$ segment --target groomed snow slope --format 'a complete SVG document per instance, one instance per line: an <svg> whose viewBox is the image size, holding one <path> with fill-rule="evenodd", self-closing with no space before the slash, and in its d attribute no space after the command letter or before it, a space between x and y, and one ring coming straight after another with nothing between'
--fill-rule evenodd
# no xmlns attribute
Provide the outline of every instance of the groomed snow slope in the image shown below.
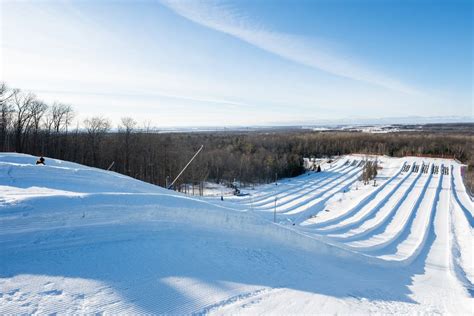
<svg viewBox="0 0 474 316"><path fill-rule="evenodd" d="M464 190L458 164L452 160L378 157L382 167L377 178L377 186L364 186L357 180L362 168L362 156L343 156L331 165L325 165L323 173L310 173L251 191L249 196L230 199L194 199L114 173L47 158L47 166L34 166L35 156L0 153L0 314L99 313L214 314L389 313L440 313L473 314L473 243L472 201ZM278 223L272 223L275 209Z"/></svg>

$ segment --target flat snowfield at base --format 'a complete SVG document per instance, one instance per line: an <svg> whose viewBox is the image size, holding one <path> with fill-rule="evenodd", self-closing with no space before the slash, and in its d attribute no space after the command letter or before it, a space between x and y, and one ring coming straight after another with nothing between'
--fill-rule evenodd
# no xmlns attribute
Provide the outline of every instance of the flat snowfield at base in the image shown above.
<svg viewBox="0 0 474 316"><path fill-rule="evenodd" d="M368 156L369 162L377 159L380 167L375 184L363 185L359 180L366 157L349 155L323 165L320 173L312 172L246 191L246 196L227 198L220 202L220 197L200 198L189 197L118 174L63 161L46 158L46 166L35 166L36 156L0 152L0 314L173 314L177 315L200 314L279 314L443 314L474 315L473 214L472 198L466 193L461 176L461 165L453 160L414 157L396 158Z"/></svg>

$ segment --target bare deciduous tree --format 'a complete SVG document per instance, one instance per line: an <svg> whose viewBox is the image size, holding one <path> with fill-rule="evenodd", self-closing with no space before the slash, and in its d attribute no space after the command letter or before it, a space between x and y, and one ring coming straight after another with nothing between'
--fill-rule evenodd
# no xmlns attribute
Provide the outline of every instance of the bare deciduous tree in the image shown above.
<svg viewBox="0 0 474 316"><path fill-rule="evenodd" d="M33 116L32 107L36 99L35 95L31 93L23 93L19 90L15 89L12 96L13 104L15 108L14 128L15 132L15 148L17 152L23 152L23 149L25 141L25 134L28 133Z"/></svg>
<svg viewBox="0 0 474 316"><path fill-rule="evenodd" d="M55 103L51 108L51 116L50 120L55 133L59 133L64 130L66 133L68 128L71 123L74 116L74 112L72 106L70 105L59 103Z"/></svg>
<svg viewBox="0 0 474 316"><path fill-rule="evenodd" d="M12 104L10 102L13 96L13 90L9 89L6 84L2 82L0 85L0 151L8 150L8 130L12 123L12 115L14 111Z"/></svg>
<svg viewBox="0 0 474 316"><path fill-rule="evenodd" d="M100 153L100 149L101 143L105 135L111 128L111 124L109 120L105 118L101 117L93 117L84 120L84 126L86 130L87 134L89 151L92 157L92 164L97 165L99 162Z"/></svg>
<svg viewBox="0 0 474 316"><path fill-rule="evenodd" d="M119 132L123 135L123 140L124 166L124 171L126 174L130 174L130 162L132 138L132 134L137 126L137 122L133 118L129 117L123 117L121 120L121 125L119 125Z"/></svg>
<svg viewBox="0 0 474 316"><path fill-rule="evenodd" d="M32 115L31 124L31 128L33 131L32 147L35 154L38 153L38 148L40 147L39 140L40 124L43 117L48 108L47 104L41 101L37 100L36 100L31 103L31 117Z"/></svg>

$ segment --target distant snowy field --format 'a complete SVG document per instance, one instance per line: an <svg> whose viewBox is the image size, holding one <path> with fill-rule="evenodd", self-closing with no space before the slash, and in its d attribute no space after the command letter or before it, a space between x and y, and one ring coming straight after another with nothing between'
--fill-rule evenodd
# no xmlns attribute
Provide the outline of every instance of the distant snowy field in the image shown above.
<svg viewBox="0 0 474 316"><path fill-rule="evenodd" d="M453 160L377 157L381 164L376 185L362 185L359 180L362 156L344 156L333 163L324 165L323 172L306 174L249 190L249 196L227 198L222 202L218 197L192 198L114 173L48 158L45 166L34 166L36 158L28 155L0 153L0 314L82 314L89 313L208 314L369 314L410 314L414 313L472 315L474 311L473 224L473 205L462 184L459 164Z"/></svg>

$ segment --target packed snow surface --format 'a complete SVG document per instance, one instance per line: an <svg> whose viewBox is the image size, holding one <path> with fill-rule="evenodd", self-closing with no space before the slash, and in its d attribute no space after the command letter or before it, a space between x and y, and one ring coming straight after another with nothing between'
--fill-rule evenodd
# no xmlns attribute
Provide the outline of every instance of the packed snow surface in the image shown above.
<svg viewBox="0 0 474 316"><path fill-rule="evenodd" d="M246 191L249 195L237 197L192 198L117 174L72 163L47 158L45 166L34 166L36 158L28 155L0 153L0 314L87 314L91 313L206 314L369 314L473 314L473 206L462 182L459 163L448 159L368 157L379 162L380 167L375 184L364 185L358 180L366 159L361 156L344 156L331 163L324 164L322 173L313 172Z"/></svg>

